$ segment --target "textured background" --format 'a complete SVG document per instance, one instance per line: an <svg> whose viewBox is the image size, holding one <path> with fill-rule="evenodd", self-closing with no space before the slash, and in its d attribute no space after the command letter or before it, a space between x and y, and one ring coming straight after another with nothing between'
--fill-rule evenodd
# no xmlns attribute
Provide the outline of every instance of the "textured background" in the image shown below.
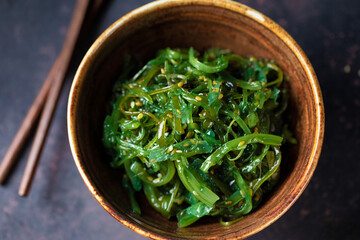
<svg viewBox="0 0 360 240"><path fill-rule="evenodd" d="M279 23L293 36L308 56L318 76L324 97L326 116L326 126L324 146L318 167L309 185L301 197L285 215L269 227L248 239L360 239L360 193L359 189L360 149L360 0L307 0L297 1L275 0L245 0L240 1L262 12ZM87 48L110 24L128 12L148 2L144 0L120 1L109 1L89 33L79 44L68 73L67 78L42 155L30 196L26 198L17 197L17 190L24 168L29 148L25 150L6 184L0 187L0 239L130 239L145 239L124 227L104 211L88 191L79 174L73 161L67 139L66 120L66 108L69 89L76 69ZM2 158L61 48L74 5L73 0L0 0L0 156Z"/></svg>

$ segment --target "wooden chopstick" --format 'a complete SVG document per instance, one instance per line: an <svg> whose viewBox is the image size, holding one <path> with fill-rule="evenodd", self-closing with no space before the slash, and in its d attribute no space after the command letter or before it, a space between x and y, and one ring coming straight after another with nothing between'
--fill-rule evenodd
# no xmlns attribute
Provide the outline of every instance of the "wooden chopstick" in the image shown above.
<svg viewBox="0 0 360 240"><path fill-rule="evenodd" d="M25 196L28 194L38 162L40 153L42 149L56 105L65 77L66 72L71 59L72 54L83 22L85 18L87 8L89 4L89 0L77 0L71 21L66 36L64 44L58 59L54 65L55 70L54 77L51 83L52 85L50 90L40 118L39 123L28 159L18 193L21 196Z"/></svg>
<svg viewBox="0 0 360 240"><path fill-rule="evenodd" d="M15 163L19 153L24 145L26 140L29 136L31 131L34 127L37 119L42 110L47 97L53 80L58 70L57 62L60 61L60 55L54 64L36 97L28 111L13 140L9 147L0 164L0 184L3 184L9 173L11 169ZM91 5L86 16L86 23L81 30L81 34L85 34L90 27L98 12L101 7L102 7L104 0L92 0L90 4Z"/></svg>

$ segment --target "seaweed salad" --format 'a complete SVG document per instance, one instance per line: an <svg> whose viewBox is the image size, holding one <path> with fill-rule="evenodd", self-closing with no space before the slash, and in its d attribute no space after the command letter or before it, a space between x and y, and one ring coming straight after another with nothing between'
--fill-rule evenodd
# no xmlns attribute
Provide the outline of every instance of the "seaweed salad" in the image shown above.
<svg viewBox="0 0 360 240"><path fill-rule="evenodd" d="M166 218L177 217L179 227L186 227L204 216L217 216L222 225L229 225L237 221L257 207L265 194L273 188L279 178L281 155L280 147L285 140L296 141L290 134L282 116L287 106L287 93L286 88L281 87L284 77L282 71L273 61L240 56L228 50L211 49L201 54L192 48L188 49L173 49L167 48L162 50L132 77L122 73L113 89L110 114L104 120L103 143L108 153L112 158L111 167L123 169L122 184L127 190L133 211L141 215L141 208L136 199L144 194L151 206Z"/></svg>

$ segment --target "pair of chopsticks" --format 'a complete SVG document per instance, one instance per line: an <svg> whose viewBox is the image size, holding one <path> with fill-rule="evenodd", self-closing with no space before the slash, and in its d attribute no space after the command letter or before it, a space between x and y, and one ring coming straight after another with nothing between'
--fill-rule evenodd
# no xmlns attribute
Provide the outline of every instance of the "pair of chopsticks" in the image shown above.
<svg viewBox="0 0 360 240"><path fill-rule="evenodd" d="M15 162L20 150L24 147L25 141L39 118L37 129L34 138L22 179L20 185L18 194L21 196L27 196L29 192L31 185L46 137L57 103L62 87L76 44L81 32L83 34L89 28L89 24L93 21L103 3L103 0L77 0L69 27L65 39L62 49L42 86L16 134L5 155L0 165L0 184L3 184L8 174ZM88 25L85 25L85 20Z"/></svg>

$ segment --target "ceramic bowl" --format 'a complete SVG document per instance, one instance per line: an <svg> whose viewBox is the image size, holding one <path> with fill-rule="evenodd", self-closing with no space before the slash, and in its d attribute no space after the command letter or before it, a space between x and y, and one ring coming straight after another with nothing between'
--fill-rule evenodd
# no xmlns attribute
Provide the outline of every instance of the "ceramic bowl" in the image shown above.
<svg viewBox="0 0 360 240"><path fill-rule="evenodd" d="M317 165L323 140L324 128L324 114L322 96L316 76L309 61L297 43L277 24L262 14L248 7L235 2L222 0L215 1L199 0L173 0L171 1L156 1L139 8L122 17L107 29L96 41L88 51L77 71L71 90L68 107L68 130L71 149L77 168L90 191L102 206L117 220L127 227L146 237L156 239L240 239L245 238L267 227L285 213L305 189ZM105 153L102 142L102 128L106 111L105 107L110 98L112 86L120 73L124 57L129 54L137 59L146 60L154 57L158 50L167 47L191 47L201 51L214 47L228 49L242 55L275 60L289 77L290 103L292 118L291 128L299 143L288 149L282 162L280 183L260 207L237 223L227 227L221 226L217 219L206 218L186 228L178 228L176 220L167 220L150 207L146 200L140 200L143 215L139 216L132 212L126 192L121 188L121 176L117 170L110 167L108 157Z"/></svg>

